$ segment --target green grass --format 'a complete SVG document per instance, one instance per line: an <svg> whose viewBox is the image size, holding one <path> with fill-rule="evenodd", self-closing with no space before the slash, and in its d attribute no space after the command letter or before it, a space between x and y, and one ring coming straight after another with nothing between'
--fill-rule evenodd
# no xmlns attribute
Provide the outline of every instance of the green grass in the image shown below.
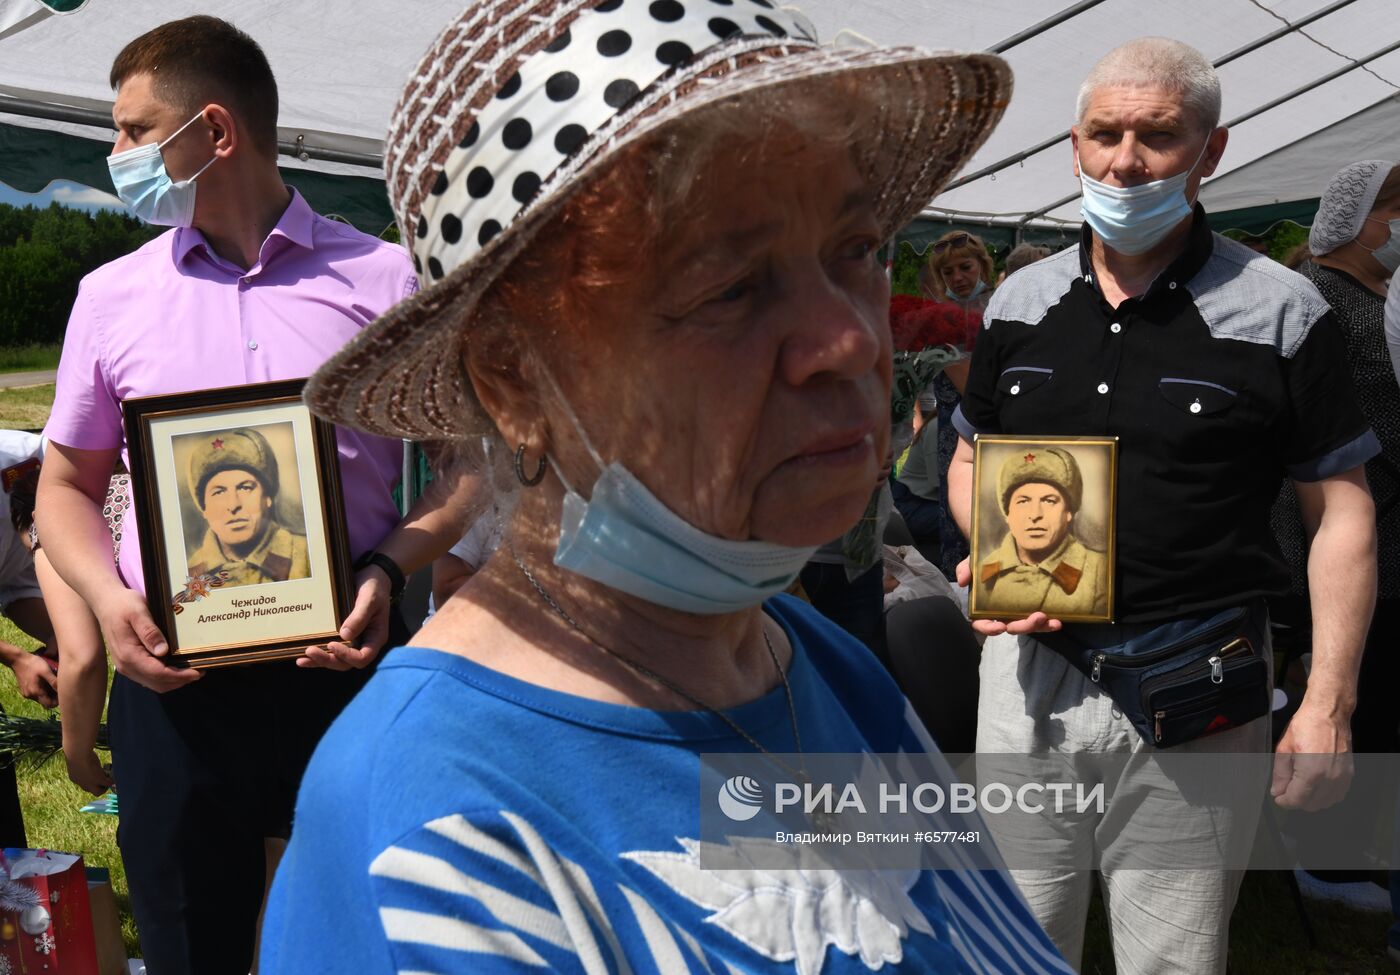
<svg viewBox="0 0 1400 975"><path fill-rule="evenodd" d="M61 350L61 344L31 344L20 346L0 346L0 373L19 372L56 369L59 361Z"/></svg>
<svg viewBox="0 0 1400 975"><path fill-rule="evenodd" d="M124 868L115 840L116 817L83 813L77 810L92 797L69 781L61 754L35 768L19 768L17 776L28 841L31 848L45 848L82 854L86 865L108 867L122 922L122 931L129 958L139 956L139 948L135 928L131 915ZM51 714L40 706L21 697L13 677L7 669L0 667L0 704L7 713L33 717L43 717ZM6 619L0 616L0 638L27 649L35 648L36 643ZM100 752L105 761L110 757Z"/></svg>
<svg viewBox="0 0 1400 975"><path fill-rule="evenodd" d="M52 408L55 390L54 384L15 388L0 388L0 429L40 430L47 421Z"/></svg>

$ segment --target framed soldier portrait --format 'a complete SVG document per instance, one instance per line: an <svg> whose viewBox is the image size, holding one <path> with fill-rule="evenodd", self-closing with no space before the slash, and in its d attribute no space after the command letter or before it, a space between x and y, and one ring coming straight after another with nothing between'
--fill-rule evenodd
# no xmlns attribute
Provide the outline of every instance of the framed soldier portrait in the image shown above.
<svg viewBox="0 0 1400 975"><path fill-rule="evenodd" d="M1034 438L978 434L974 439L974 477L969 614L972 618L1015 620L1039 611L1062 621L1108 622L1114 619L1115 519L1117 468L1117 438Z"/></svg>
<svg viewBox="0 0 1400 975"><path fill-rule="evenodd" d="M312 415L300 398L304 379L126 400L122 406L128 437L134 508L149 608L171 647L171 659L204 668L301 655L306 647L337 639L339 626L350 611L351 576L334 427Z"/></svg>

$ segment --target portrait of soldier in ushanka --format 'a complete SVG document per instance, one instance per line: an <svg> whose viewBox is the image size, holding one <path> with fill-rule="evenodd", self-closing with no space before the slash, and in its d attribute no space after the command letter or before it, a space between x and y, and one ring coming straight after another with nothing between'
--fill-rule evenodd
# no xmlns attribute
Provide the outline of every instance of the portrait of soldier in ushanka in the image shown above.
<svg viewBox="0 0 1400 975"><path fill-rule="evenodd" d="M310 577L307 538L280 523L273 512L279 488L278 464L266 437L256 429L243 428L210 433L197 444L190 458L188 488L207 525L201 545L190 555L188 569L192 577L222 572L226 574L225 587L252 585Z"/></svg>
<svg viewBox="0 0 1400 975"><path fill-rule="evenodd" d="M1064 616L1106 616L1108 611L1108 559L1104 553L1087 547L1073 534L1072 525L1083 498L1083 478L1074 456L1066 449L1033 447L1011 455L1002 463L997 478L997 498L1008 529L1000 544L979 562L977 578L986 597L978 601L978 609L1018 616L1041 610L1053 618Z"/></svg>

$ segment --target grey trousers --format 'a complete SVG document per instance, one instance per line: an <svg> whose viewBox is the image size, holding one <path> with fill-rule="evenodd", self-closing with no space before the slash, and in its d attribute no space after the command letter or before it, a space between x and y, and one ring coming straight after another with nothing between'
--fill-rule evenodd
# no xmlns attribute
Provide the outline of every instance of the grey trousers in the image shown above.
<svg viewBox="0 0 1400 975"><path fill-rule="evenodd" d="M1267 753L1270 749L1269 717L1158 753L1147 744L1105 693L1058 654L1030 637L1003 635L987 639L981 660L977 744L979 774L1017 766L1016 760L997 757L1047 753L1083 757L1112 754L1114 760L1079 762L1085 776L1100 775L1107 801L1102 812L1069 810L1009 821L989 815L988 825L1030 907L1062 954L1077 970L1080 966L1093 872L1085 863L1098 863L1119 975L1207 975L1226 972L1229 921L1243 875L1240 870L1121 867L1120 862L1135 862L1133 845L1145 837L1167 850L1194 843L1199 855L1227 835L1235 843L1252 841L1257 817L1232 808L1190 808L1156 769L1156 758L1197 753ZM1267 757L1263 757L1257 787L1260 804L1267 785ZM1194 863L1216 863L1215 857L1198 855Z"/></svg>

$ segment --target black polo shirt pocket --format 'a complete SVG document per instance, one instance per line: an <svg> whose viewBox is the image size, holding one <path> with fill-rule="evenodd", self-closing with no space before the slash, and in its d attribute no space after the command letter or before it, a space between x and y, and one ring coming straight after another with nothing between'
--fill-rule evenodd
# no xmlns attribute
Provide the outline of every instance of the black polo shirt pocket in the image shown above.
<svg viewBox="0 0 1400 975"><path fill-rule="evenodd" d="M1054 370L1049 368L1028 366L1014 366L1004 370L998 380L997 391L1004 396L1017 397L1025 396L1044 386L1053 376Z"/></svg>
<svg viewBox="0 0 1400 975"><path fill-rule="evenodd" d="M1215 417L1225 413L1235 406L1239 397L1238 391L1212 382L1187 378L1165 377L1159 381L1158 387L1162 396L1171 404L1187 414L1203 417Z"/></svg>

